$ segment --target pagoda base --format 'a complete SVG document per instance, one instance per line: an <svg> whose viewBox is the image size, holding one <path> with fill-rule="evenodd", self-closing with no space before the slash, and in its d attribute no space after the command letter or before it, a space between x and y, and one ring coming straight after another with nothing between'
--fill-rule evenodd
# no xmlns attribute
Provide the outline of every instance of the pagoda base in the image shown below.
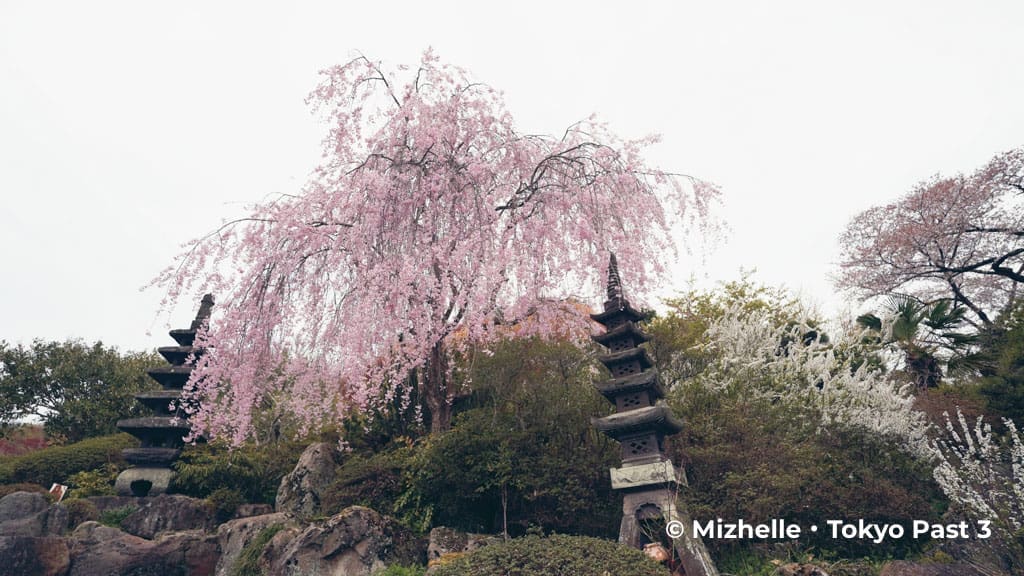
<svg viewBox="0 0 1024 576"><path fill-rule="evenodd" d="M620 526L619 542L635 548L642 548L647 538L641 528L641 521L662 518L666 526L671 522L680 522L684 528L681 535L672 539L672 545L687 576L718 576L719 574L701 539L692 533L692 521L688 514L678 508L676 504L676 492L674 488L664 484L659 487L652 486L648 488L625 493L623 501L623 516ZM681 478L684 484L686 478Z"/></svg>
<svg viewBox="0 0 1024 576"><path fill-rule="evenodd" d="M115 488L119 496L155 496L166 492L173 476L174 472L168 468L144 467L133 467L121 472L116 479Z"/></svg>

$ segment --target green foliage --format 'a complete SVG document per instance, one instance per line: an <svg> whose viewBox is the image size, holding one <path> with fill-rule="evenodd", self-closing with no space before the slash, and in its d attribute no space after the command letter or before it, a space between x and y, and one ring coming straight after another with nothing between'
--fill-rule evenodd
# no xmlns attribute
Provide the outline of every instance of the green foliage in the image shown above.
<svg viewBox="0 0 1024 576"><path fill-rule="evenodd" d="M67 482L71 490L67 497L76 498L83 498L91 496L103 496L116 494L114 485L120 468L113 464L108 464L94 470L79 472L68 477Z"/></svg>
<svg viewBox="0 0 1024 576"><path fill-rule="evenodd" d="M199 498L207 498L219 489L235 489L248 503L274 503L281 479L293 469L304 447L300 442L281 442L265 445L248 445L232 450L222 444L210 444L187 446L173 466L176 472L169 491Z"/></svg>
<svg viewBox="0 0 1024 576"><path fill-rule="evenodd" d="M80 524L87 521L99 521L100 514L97 508L92 502L82 499L71 499L62 501L62 505L67 509L68 513L69 521L68 525L72 530Z"/></svg>
<svg viewBox="0 0 1024 576"><path fill-rule="evenodd" d="M130 515L136 511L139 507L132 505L121 507L108 509L100 513L98 521L103 525L117 528L121 528L121 523Z"/></svg>
<svg viewBox="0 0 1024 576"><path fill-rule="evenodd" d="M335 515L348 506L361 505L390 515L396 510L399 499L405 489L403 479L410 471L411 459L415 452L413 448L407 445L393 445L381 452L369 455L353 454L346 459L339 468L334 480L324 492L321 502L322 510L325 515ZM424 525L407 517L404 523L421 531L429 530L429 523Z"/></svg>
<svg viewBox="0 0 1024 576"><path fill-rule="evenodd" d="M997 416L1012 419L1019 427L1024 428L1024 301L1001 317L995 325L981 336L983 349L991 360L991 367L980 381L980 392L987 398L988 408Z"/></svg>
<svg viewBox="0 0 1024 576"><path fill-rule="evenodd" d="M592 356L569 343L521 339L494 344L489 354L481 353L467 360L457 377L475 382L473 407L455 417L451 431L426 438L417 445L406 479L408 489L398 503L399 512L419 520L421 530L430 522L471 531L524 533L531 523L551 530L607 535L617 527L620 502L611 492L607 469L617 463L615 445L594 430L589 418L607 412L611 407L592 387Z"/></svg>
<svg viewBox="0 0 1024 576"><path fill-rule="evenodd" d="M644 329L651 337L651 341L646 345L660 373L662 382L670 387L676 383L693 377L701 373L712 359L713 354L699 345L705 341L705 333L711 324L725 315L729 310L741 310L744 315L766 310L777 324L783 325L799 316L800 303L782 289L769 287L755 282L751 272L744 272L740 280L721 283L716 291L689 290L677 297L664 301L667 312L656 316L645 324Z"/></svg>
<svg viewBox="0 0 1024 576"><path fill-rule="evenodd" d="M134 394L154 386L144 371L164 363L157 355L150 353L121 353L115 348L104 347L100 341L89 346L81 341L49 342L37 340L28 347L0 342L0 425L6 426L17 420L30 416L40 419L48 436L67 442L76 442L87 438L117 433L116 423L119 419L143 414L145 409L134 400Z"/></svg>
<svg viewBox="0 0 1024 576"><path fill-rule="evenodd" d="M218 488L211 493L207 498L214 510L216 515L217 521L221 523L225 522L233 517L239 506L246 502L245 498L238 490L230 488Z"/></svg>
<svg viewBox="0 0 1024 576"><path fill-rule="evenodd" d="M273 537L284 528L284 524L275 524L264 529L251 541L243 548L235 564L231 569L230 576L261 576L265 573L259 568L259 559L264 549Z"/></svg>
<svg viewBox="0 0 1024 576"><path fill-rule="evenodd" d="M491 576L499 574L510 576L560 576L568 574L583 576L666 576L667 569L646 557L642 552L611 541L591 537L554 535L546 538L531 536L514 539L508 542L484 547L439 566L431 573L437 576Z"/></svg>
<svg viewBox="0 0 1024 576"><path fill-rule="evenodd" d="M886 315L884 319L872 314L866 314L857 318L857 323L875 333L879 344L899 350L902 355L902 367L909 380L919 389L932 388L939 385L945 374L970 373L980 367L983 356L975 351L976 335L963 332L966 322L967 307L953 307L948 299L933 303L925 303L908 296L890 296L886 305Z"/></svg>
<svg viewBox="0 0 1024 576"><path fill-rule="evenodd" d="M383 572L379 572L376 576L423 576L426 572L426 568L422 566L416 565L408 566L392 565L387 567Z"/></svg>
<svg viewBox="0 0 1024 576"><path fill-rule="evenodd" d="M800 404L750 397L739 387L711 392L696 382L679 386L671 395L670 404L687 425L683 432L670 441L673 460L688 462L690 486L682 493L695 519L741 518L750 523L766 522L779 517L806 526L825 526L825 520L840 518L862 518L869 522L902 523L907 529L914 519L937 521L945 501L931 477L931 466L904 453L890 441L865 430L835 426L821 429L818 416ZM902 557L920 548L925 541L909 539L887 540L880 544L855 540L832 540L824 530L805 534L801 543L845 556ZM754 544L747 542L708 541L709 548L717 555L734 553L736 549Z"/></svg>
<svg viewBox="0 0 1024 576"><path fill-rule="evenodd" d="M79 472L95 470L108 465L120 465L124 463L121 453L123 449L138 446L138 440L124 433L103 437L91 438L72 444L61 446L53 446L34 452L7 459L0 466L0 483L32 482L47 486L54 482L66 483L69 477Z"/></svg>

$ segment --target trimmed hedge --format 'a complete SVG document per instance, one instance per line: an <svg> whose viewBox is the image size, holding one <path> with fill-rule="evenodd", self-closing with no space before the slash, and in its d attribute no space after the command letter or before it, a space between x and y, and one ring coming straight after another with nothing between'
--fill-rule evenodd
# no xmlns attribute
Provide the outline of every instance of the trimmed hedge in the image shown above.
<svg viewBox="0 0 1024 576"><path fill-rule="evenodd" d="M506 576L602 576L608 574L619 576L667 576L669 569L654 562L640 551L608 540L581 536L553 535L546 538L529 536L482 548L441 564L432 572L433 576L491 576L499 574Z"/></svg>
<svg viewBox="0 0 1024 576"><path fill-rule="evenodd" d="M48 447L34 452L4 460L0 465L0 484L30 482L45 486L55 483L65 483L70 476L79 472L96 470L108 464L124 465L124 461L121 454L122 449L138 446L138 441L129 435L121 433L115 435L92 438L68 445Z"/></svg>

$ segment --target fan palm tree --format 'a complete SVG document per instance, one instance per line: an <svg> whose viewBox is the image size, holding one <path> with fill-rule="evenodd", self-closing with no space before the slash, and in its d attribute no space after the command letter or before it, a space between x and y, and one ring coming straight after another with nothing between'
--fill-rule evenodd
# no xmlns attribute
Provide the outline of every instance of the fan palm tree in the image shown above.
<svg viewBox="0 0 1024 576"><path fill-rule="evenodd" d="M896 295L888 298L886 316L891 324L890 330L883 334L883 319L874 314L866 314L857 318L857 323L879 334L876 341L885 346L895 347L903 353L904 368L918 388L937 387L945 374L974 370L980 366L981 356L976 350L977 335L959 331L967 324L965 316L967 308L952 306L949 300L926 303L908 296Z"/></svg>

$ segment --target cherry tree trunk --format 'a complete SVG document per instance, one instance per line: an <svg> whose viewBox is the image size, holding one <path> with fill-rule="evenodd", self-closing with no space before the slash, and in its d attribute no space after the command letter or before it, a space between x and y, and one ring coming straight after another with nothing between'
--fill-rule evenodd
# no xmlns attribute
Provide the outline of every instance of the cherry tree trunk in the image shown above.
<svg viewBox="0 0 1024 576"><path fill-rule="evenodd" d="M429 415L431 433L443 432L450 429L452 416L452 405L449 400L448 387L448 380L449 374L447 353L442 343L438 342L431 350L428 359L423 371L423 377L419 381L419 393Z"/></svg>

